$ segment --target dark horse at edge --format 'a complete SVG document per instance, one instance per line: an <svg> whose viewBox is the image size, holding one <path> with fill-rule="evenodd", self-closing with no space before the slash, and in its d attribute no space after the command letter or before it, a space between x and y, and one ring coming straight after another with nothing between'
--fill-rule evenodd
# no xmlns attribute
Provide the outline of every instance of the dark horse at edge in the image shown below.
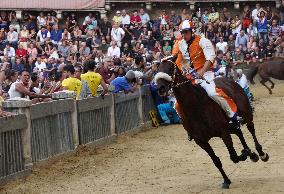
<svg viewBox="0 0 284 194"><path fill-rule="evenodd" d="M253 84L255 83L253 79L257 75L255 74L259 74L260 78L261 78L260 83L268 89L270 95L271 93L272 95L272 88L273 90L275 83L270 79L273 78L281 80L284 80L284 63L283 59L277 58L275 58L275 59L261 63L259 63L251 64L252 68L251 66L250 70L247 75L248 80ZM269 88L266 84L267 81L271 83L271 85Z"/></svg>
<svg viewBox="0 0 284 194"><path fill-rule="evenodd" d="M172 78L171 81L164 79L160 79L156 80L159 90L164 93L172 88L177 101L181 110L181 117L183 126L192 139L204 150L206 151L213 161L215 165L219 170L223 177L224 181L222 185L223 188L229 188L231 182L223 169L221 161L216 155L210 144L208 142L213 137L220 137L223 141L229 153L231 160L235 163L246 160L248 156L253 162L257 162L259 159L258 155L250 150L243 136L243 134L240 128L236 129L229 122L229 120L221 107L207 95L206 91L202 87L197 84L195 85L184 77L181 72L176 66L175 62L175 57L162 61L159 67L158 71L166 74ZM236 102L238 109L238 113L243 119L242 124L246 124L248 129L252 136L255 144L256 149L262 161L266 162L269 158L268 154L263 152L262 148L256 136L253 120L253 116L248 99L242 88L232 80L225 78L217 78L215 81L217 87L222 89ZM236 134L240 140L244 149L240 155L238 155L233 145L231 134Z"/></svg>

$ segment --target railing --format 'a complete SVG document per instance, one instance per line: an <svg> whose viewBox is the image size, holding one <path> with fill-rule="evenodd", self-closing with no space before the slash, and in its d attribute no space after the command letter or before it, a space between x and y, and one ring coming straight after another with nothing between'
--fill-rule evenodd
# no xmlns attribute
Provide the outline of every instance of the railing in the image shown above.
<svg viewBox="0 0 284 194"><path fill-rule="evenodd" d="M69 152L75 149L79 145L108 142L121 133L139 129L140 126L150 121L148 114L154 107L148 86L143 86L138 92L127 94L121 93L113 95L107 95L103 98L99 97L92 98L76 101L72 99L59 100L33 105L28 101L24 100L6 101L2 104L6 110L19 114L15 116L7 118L0 118L0 181L5 180L12 175L19 175L23 172L28 172L32 165L37 162L48 159L60 154Z"/></svg>
<svg viewBox="0 0 284 194"><path fill-rule="evenodd" d="M24 146L25 138L25 132L27 125L27 119L25 115L21 114L22 115L17 115L13 117L4 118L0 118L0 182L2 182L6 179L13 176L21 173L28 169L28 165L25 165L29 162L27 157L25 159L25 144Z"/></svg>

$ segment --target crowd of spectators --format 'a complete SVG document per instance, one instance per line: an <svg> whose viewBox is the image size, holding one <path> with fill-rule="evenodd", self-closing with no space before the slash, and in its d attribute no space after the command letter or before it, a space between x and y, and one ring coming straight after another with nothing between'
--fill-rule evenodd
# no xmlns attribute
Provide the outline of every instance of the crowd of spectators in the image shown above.
<svg viewBox="0 0 284 194"><path fill-rule="evenodd" d="M175 40L180 37L180 23L187 18L193 22L194 33L204 35L211 40L216 49L217 58L215 64L216 72L222 66L230 65L235 66L244 63L260 62L275 57L284 57L284 28L283 23L284 9L283 4L278 11L268 7L262 7L258 2L255 7L245 6L239 15L232 15L232 12L225 7L219 10L214 7L207 9L198 9L190 12L185 8L180 13L163 9L159 17L154 18L142 9L133 11L123 10L117 10L112 18L105 17L101 19L97 18L90 12L81 24L75 13L71 13L65 18L59 20L54 12L46 13L41 12L38 16L27 14L20 21L16 16L15 12L4 12L0 17L0 77L1 91L0 95L3 99L11 97L28 97L35 102L49 100L52 93L62 90L71 90L77 92L77 99L96 94L100 84L105 93L108 89L108 85L114 85L114 92L124 91L129 92L134 91L138 84L149 84L153 78L160 60L166 56L170 55Z"/></svg>

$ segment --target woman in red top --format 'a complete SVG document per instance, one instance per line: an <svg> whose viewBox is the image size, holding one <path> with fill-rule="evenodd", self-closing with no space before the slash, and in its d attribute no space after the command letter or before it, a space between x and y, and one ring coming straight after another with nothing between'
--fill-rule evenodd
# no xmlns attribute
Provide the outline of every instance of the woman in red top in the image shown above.
<svg viewBox="0 0 284 194"><path fill-rule="evenodd" d="M16 51L16 57L21 58L24 64L26 64L27 56L27 50L23 48L23 45L19 44L19 46L17 50Z"/></svg>

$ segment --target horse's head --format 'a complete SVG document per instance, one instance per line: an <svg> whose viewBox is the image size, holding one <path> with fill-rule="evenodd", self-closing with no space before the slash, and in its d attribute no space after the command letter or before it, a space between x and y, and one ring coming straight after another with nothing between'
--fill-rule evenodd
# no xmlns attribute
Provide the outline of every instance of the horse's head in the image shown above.
<svg viewBox="0 0 284 194"><path fill-rule="evenodd" d="M158 68L158 72L155 76L155 81L158 87L158 91L160 95L166 95L170 89L170 86L173 81L174 77L174 75L176 72L178 68L174 62L176 60L176 56L169 56L171 57L167 57L161 60L161 62Z"/></svg>

